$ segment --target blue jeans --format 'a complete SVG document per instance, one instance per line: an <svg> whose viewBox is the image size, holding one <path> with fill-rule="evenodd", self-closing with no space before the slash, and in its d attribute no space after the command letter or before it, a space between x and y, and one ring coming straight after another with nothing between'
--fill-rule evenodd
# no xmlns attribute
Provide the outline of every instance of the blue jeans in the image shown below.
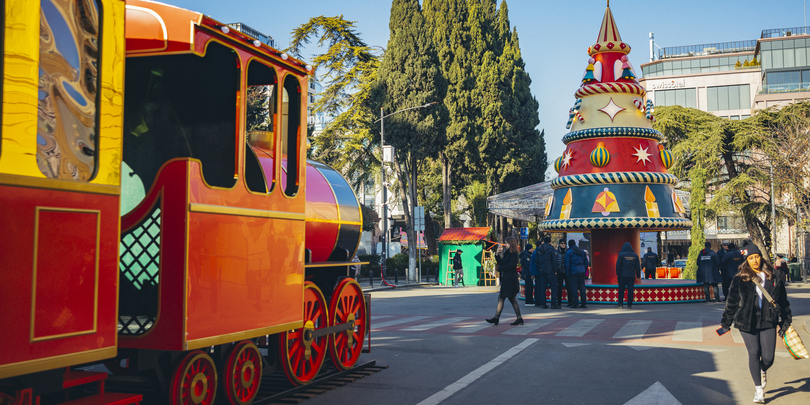
<svg viewBox="0 0 810 405"><path fill-rule="evenodd" d="M568 275L569 293L569 297L568 301L571 305L575 306L580 305L586 305L587 297L586 299L585 276L585 272L580 273L572 274ZM578 301L578 294L579 296L579 304Z"/></svg>
<svg viewBox="0 0 810 405"><path fill-rule="evenodd" d="M546 306L546 289L551 288L551 300L552 306L556 305L557 297L557 278L555 273L547 274L543 274L541 273L539 282L534 285L536 286L535 301L536 305L541 306Z"/></svg>

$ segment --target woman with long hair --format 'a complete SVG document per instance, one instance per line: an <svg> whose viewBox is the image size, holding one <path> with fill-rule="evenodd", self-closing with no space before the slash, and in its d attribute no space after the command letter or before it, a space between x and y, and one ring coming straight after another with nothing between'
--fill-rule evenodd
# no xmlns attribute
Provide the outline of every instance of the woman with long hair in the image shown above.
<svg viewBox="0 0 810 405"><path fill-rule="evenodd" d="M519 282L517 272L518 255L517 248L517 241L512 237L508 237L504 245L499 246L495 259L498 265L498 270L500 273L500 292L495 317L485 320L498 326L500 315L503 309L505 300L509 298L518 319L510 325L522 325L524 324L516 298L516 296L519 291Z"/></svg>
<svg viewBox="0 0 810 405"><path fill-rule="evenodd" d="M774 361L777 331L776 326L780 327L779 333L781 337L793 320L785 288L785 274L783 270L774 268L762 259L761 251L751 242L743 248L745 260L739 267L739 271L732 280L718 334L725 334L731 327L733 323L740 331L748 353L749 370L755 385L754 403L765 403L764 392L767 381L767 371ZM763 289L772 297L777 306L770 303Z"/></svg>

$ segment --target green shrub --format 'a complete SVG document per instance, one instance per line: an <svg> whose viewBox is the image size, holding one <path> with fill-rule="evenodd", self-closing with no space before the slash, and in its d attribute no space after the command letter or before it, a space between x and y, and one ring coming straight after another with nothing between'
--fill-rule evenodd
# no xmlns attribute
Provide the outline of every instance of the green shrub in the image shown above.
<svg viewBox="0 0 810 405"><path fill-rule="evenodd" d="M372 270L375 277L379 277L381 266L380 267L381 260L381 256L376 254L370 254L368 255L358 255L359 260L362 262L369 262L369 265L362 265L361 268L359 278L368 278L369 270Z"/></svg>
<svg viewBox="0 0 810 405"><path fill-rule="evenodd" d="M409 262L409 258L407 254L403 253L399 253L391 257L386 260L386 278L395 276L394 275L395 270L399 277L404 277L407 271Z"/></svg>

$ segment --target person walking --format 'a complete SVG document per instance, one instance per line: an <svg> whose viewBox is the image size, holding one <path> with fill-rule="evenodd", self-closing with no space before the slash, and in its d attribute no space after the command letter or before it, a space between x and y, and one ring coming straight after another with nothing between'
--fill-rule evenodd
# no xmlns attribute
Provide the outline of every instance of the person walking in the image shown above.
<svg viewBox="0 0 810 405"><path fill-rule="evenodd" d="M720 302L718 283L722 281L720 273L720 263L716 253L711 248L711 242L705 242L704 248L700 253L697 260L698 267L697 272L697 283L703 283L707 303L716 302ZM713 301L710 294L710 286L713 291L715 299Z"/></svg>
<svg viewBox="0 0 810 405"><path fill-rule="evenodd" d="M556 306L561 308L562 296L562 292L567 285L566 281L567 275L565 265L566 244L565 239L561 239L558 241L557 254L557 260L558 264L557 273L557 297ZM568 307L571 307L571 301L570 299L571 295L569 292Z"/></svg>
<svg viewBox="0 0 810 405"><path fill-rule="evenodd" d="M500 275L500 289L497 307L495 316L485 320L488 322L498 326L500 316L503 309L505 300L508 299L512 305L517 318L511 325L522 325L524 324L516 298L516 296L519 291L519 282L516 269L518 261L517 243L514 237L508 237L505 244L499 246L495 257Z"/></svg>
<svg viewBox="0 0 810 405"><path fill-rule="evenodd" d="M743 262L744 258L741 252L739 251L734 243L729 243L729 251L725 253L721 262L721 268L722 288L724 301L728 300L730 286L734 276L737 274L739 267Z"/></svg>
<svg viewBox="0 0 810 405"><path fill-rule="evenodd" d="M520 253L519 257L521 265L521 276L524 280L525 302L526 306L534 305L534 285L531 273L531 258L534 251L534 246L529 243L524 250Z"/></svg>
<svg viewBox="0 0 810 405"><path fill-rule="evenodd" d="M721 264L725 254L729 253L730 247L730 241L728 240L722 240L720 249L717 251L718 260Z"/></svg>
<svg viewBox="0 0 810 405"><path fill-rule="evenodd" d="M625 242L617 257L616 268L616 272L618 280L619 295L618 296L619 304L615 306L618 308L624 308L623 302L625 290L627 291L627 305L628 309L632 309L635 278L640 277L640 261L639 257L633 250L630 242Z"/></svg>
<svg viewBox="0 0 810 405"><path fill-rule="evenodd" d="M587 308L587 302L585 285L586 269L589 265L589 259L585 252L576 245L576 241L572 239L568 243L569 248L565 256L565 262L564 266L567 272L569 291L569 307L574 308Z"/></svg>
<svg viewBox="0 0 810 405"><path fill-rule="evenodd" d="M656 271L658 266L660 262L660 258L656 253L652 252L652 247L647 247L647 253L644 255L642 260L644 264L645 274L645 278L650 279L656 279Z"/></svg>
<svg viewBox="0 0 810 405"><path fill-rule="evenodd" d="M550 244L551 238L547 236L543 238L543 243L536 251L533 258L533 274L536 274L535 285L536 289L535 296L535 306L545 309L550 308L546 303L546 290L551 289L551 309L560 309L556 304L557 298L557 278L555 268L557 267L556 252L555 248Z"/></svg>
<svg viewBox="0 0 810 405"><path fill-rule="evenodd" d="M783 335L792 322L792 316L785 288L785 273L779 268L775 269L763 260L759 248L752 243L743 247L746 251L745 261L739 266L739 271L731 281L730 291L721 320L721 328L716 332L722 336L729 331L732 325L738 328L747 349L749 371L755 385L754 403L765 403L764 393L767 382L767 370L773 365L777 335L776 326L779 326L779 337ZM766 295L771 296L776 305L771 304Z"/></svg>
<svg viewBox="0 0 810 405"><path fill-rule="evenodd" d="M463 264L462 260L461 251L457 250L453 258L453 264L454 274L455 278L454 287L460 287L459 284L460 282L464 286L463 277Z"/></svg>

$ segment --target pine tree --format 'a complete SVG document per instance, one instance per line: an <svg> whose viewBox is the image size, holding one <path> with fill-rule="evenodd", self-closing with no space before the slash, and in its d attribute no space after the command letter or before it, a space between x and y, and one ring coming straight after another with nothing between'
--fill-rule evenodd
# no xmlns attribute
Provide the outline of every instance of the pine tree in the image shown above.
<svg viewBox="0 0 810 405"><path fill-rule="evenodd" d="M445 96L446 84L441 73L430 27L426 26L418 0L394 0L391 8L390 35L387 49L379 70L375 93L376 101L389 113L434 102L441 102ZM386 141L396 148L395 168L402 195L410 197L411 204L404 204L409 242L417 240L412 224L411 206L416 203L416 164L424 158L438 156L439 151L443 149L445 142L446 111L440 103L433 107L413 109L390 117L385 120ZM411 276L416 263L415 241L409 249Z"/></svg>
<svg viewBox="0 0 810 405"><path fill-rule="evenodd" d="M475 88L475 80L473 74L473 61L470 57L470 35L467 22L468 16L467 2L463 0L425 0L423 11L426 21L431 27L442 73L447 82L447 92L443 101L448 113L448 123L446 129L447 145L438 155L442 166L442 185L444 224L445 228L452 227L452 180L454 173L463 172L467 157L477 152L474 146L474 118L477 114L473 100L473 92Z"/></svg>

